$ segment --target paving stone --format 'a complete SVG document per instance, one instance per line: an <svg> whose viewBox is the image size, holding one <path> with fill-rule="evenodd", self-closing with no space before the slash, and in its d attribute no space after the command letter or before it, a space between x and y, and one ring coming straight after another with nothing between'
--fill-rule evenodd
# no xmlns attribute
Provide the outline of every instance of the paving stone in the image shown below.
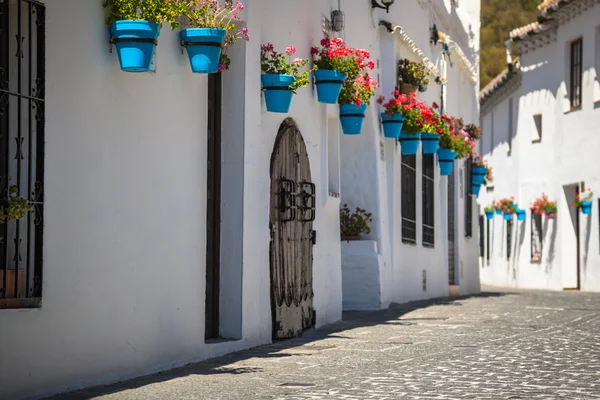
<svg viewBox="0 0 600 400"><path fill-rule="evenodd" d="M341 399L347 400L390 399L463 399L476 400L499 399L600 399L600 294L563 292L489 290L482 295L456 299L444 299L396 305L385 311L345 313L343 322L305 333L304 337L257 348L160 374L110 386L57 396L54 400L97 399L106 400L169 399L233 400L242 399L298 400Z"/></svg>

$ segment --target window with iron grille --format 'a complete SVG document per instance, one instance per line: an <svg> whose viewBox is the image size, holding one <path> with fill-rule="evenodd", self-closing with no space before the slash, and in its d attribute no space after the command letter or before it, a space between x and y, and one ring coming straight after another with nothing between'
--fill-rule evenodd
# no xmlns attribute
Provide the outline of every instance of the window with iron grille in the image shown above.
<svg viewBox="0 0 600 400"><path fill-rule="evenodd" d="M582 38L572 41L570 47L570 90L569 95L571 106L571 108L576 108L581 106L582 94Z"/></svg>
<svg viewBox="0 0 600 400"><path fill-rule="evenodd" d="M512 219L506 221L506 232L507 230L506 239L506 246L507 260L511 260L511 255L512 235L512 231L513 223Z"/></svg>
<svg viewBox="0 0 600 400"><path fill-rule="evenodd" d="M473 219L472 210L473 206L472 201L472 161L469 157L465 162L465 177L464 181L465 197L465 237L472 237L473 228L472 219Z"/></svg>
<svg viewBox="0 0 600 400"><path fill-rule="evenodd" d="M531 261L539 262L542 258L543 235L542 220L542 214L536 214L532 212L531 215Z"/></svg>
<svg viewBox="0 0 600 400"><path fill-rule="evenodd" d="M401 176L401 196L402 218L402 239L403 243L407 243L416 244L416 155L402 155Z"/></svg>
<svg viewBox="0 0 600 400"><path fill-rule="evenodd" d="M45 6L36 0L0 0L0 195L6 197L10 188L16 187L20 196L30 201L34 209L21 219L8 221L0 225L0 235L3 239L0 243L0 308L23 308L39 306L42 292L42 254L44 155L45 69Z"/></svg>
<svg viewBox="0 0 600 400"><path fill-rule="evenodd" d="M484 224L484 216L480 214L479 219L479 250L481 259L483 260L484 256L485 249L484 238L484 233L485 229Z"/></svg>
<svg viewBox="0 0 600 400"><path fill-rule="evenodd" d="M435 156L432 154L422 154L422 187L423 225L423 245L429 247L434 247L435 243L435 212L434 207L435 201L435 184L434 186Z"/></svg>
<svg viewBox="0 0 600 400"><path fill-rule="evenodd" d="M490 243L490 220L486 220L486 259L488 266L490 263L491 248Z"/></svg>

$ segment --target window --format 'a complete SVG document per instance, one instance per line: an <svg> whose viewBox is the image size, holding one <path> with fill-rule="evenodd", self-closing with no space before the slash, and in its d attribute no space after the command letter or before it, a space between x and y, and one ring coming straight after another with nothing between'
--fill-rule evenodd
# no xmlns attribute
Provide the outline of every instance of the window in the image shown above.
<svg viewBox="0 0 600 400"><path fill-rule="evenodd" d="M469 157L465 162L464 174L465 178L464 180L465 198L465 237L472 237L473 228L472 225L472 218L473 220L472 211L473 206L472 203L472 161Z"/></svg>
<svg viewBox="0 0 600 400"><path fill-rule="evenodd" d="M403 243L407 243L416 244L416 155L402 155L401 188L402 218L402 239Z"/></svg>
<svg viewBox="0 0 600 400"><path fill-rule="evenodd" d="M423 216L423 246L433 247L435 244L435 212L434 207L435 201L435 180L434 176L435 166L435 155L423 154L422 158L423 176L422 174L423 183L422 194Z"/></svg>
<svg viewBox="0 0 600 400"><path fill-rule="evenodd" d="M506 221L506 232L507 230L506 239L506 244L507 260L511 260L511 254L512 234L513 220L512 219Z"/></svg>
<svg viewBox="0 0 600 400"><path fill-rule="evenodd" d="M45 64L45 9L42 4L32 0L2 0L0 4L0 196L7 197L9 188L16 187L20 196L30 201L34 209L20 220L12 220L0 225L0 237L4 238L0 243L0 308L26 308L39 306L42 292L42 253L44 156Z"/></svg>
<svg viewBox="0 0 600 400"><path fill-rule="evenodd" d="M543 229L542 226L542 214L536 214L532 212L531 215L531 262L537 262L541 261L542 257Z"/></svg>
<svg viewBox="0 0 600 400"><path fill-rule="evenodd" d="M482 215L480 215L479 218L479 253L482 260L483 260L485 251L485 224L485 217Z"/></svg>
<svg viewBox="0 0 600 400"><path fill-rule="evenodd" d="M536 128L537 136L534 136L533 142L540 142L542 138L542 114L538 114L533 116Z"/></svg>
<svg viewBox="0 0 600 400"><path fill-rule="evenodd" d="M580 107L582 99L582 37L570 43L570 50L570 87L569 97L571 105L571 109Z"/></svg>
<svg viewBox="0 0 600 400"><path fill-rule="evenodd" d="M488 266L490 263L491 248L490 245L490 220L487 220L486 218L486 259Z"/></svg>

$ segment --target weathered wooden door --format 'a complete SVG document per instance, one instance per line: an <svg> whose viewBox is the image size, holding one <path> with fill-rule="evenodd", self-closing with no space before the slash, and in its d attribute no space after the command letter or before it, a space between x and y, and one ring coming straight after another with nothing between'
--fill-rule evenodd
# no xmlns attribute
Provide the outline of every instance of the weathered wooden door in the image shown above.
<svg viewBox="0 0 600 400"><path fill-rule="evenodd" d="M280 127L271 159L270 214L271 243L270 248L271 299L273 322L273 339L289 338L301 335L303 331L314 325L312 277L313 251L312 246L316 236L312 229L315 213L315 186L311 181L310 166L305 144L301 134L293 120L289 118L284 121Z"/></svg>

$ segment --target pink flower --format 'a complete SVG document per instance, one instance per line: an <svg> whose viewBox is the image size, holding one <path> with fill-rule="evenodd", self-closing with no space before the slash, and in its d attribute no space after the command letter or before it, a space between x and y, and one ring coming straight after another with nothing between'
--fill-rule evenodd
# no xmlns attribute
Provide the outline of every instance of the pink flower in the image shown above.
<svg viewBox="0 0 600 400"><path fill-rule="evenodd" d="M293 61L294 64L299 65L300 65L300 64L302 61L302 59L300 58L295 58Z"/></svg>
<svg viewBox="0 0 600 400"><path fill-rule="evenodd" d="M223 64L219 64L218 66L218 70L219 72L223 72L226 71L226 66Z"/></svg>
<svg viewBox="0 0 600 400"><path fill-rule="evenodd" d="M367 65L369 69L373 70L375 67L375 62L373 60L369 60L368 64Z"/></svg>
<svg viewBox="0 0 600 400"><path fill-rule="evenodd" d="M291 55L295 54L296 53L296 49L295 46L291 45L290 46L286 48L286 54Z"/></svg>
<svg viewBox="0 0 600 400"><path fill-rule="evenodd" d="M241 2L237 1L236 2L236 7L238 11L242 11L244 8L243 4Z"/></svg>

